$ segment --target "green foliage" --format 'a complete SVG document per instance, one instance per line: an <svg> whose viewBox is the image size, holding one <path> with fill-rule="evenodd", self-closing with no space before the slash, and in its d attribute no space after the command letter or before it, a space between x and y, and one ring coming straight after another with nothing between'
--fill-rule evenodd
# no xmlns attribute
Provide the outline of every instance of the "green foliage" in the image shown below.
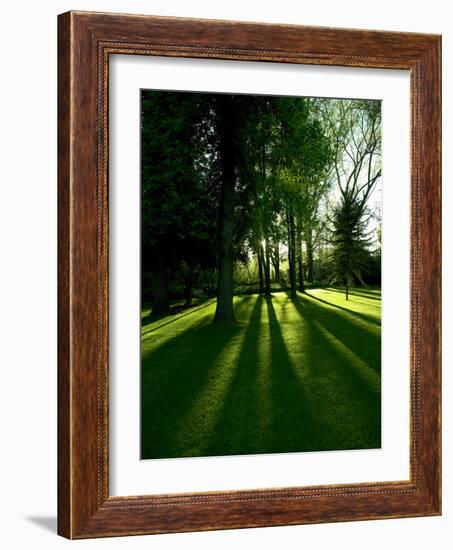
<svg viewBox="0 0 453 550"><path fill-rule="evenodd" d="M333 248L332 259L332 272L331 281L337 283L344 283L347 287L352 285L353 281L363 282L363 274L366 269L368 264L369 254L368 250L373 237L369 235L366 228L367 224L363 216L362 206L359 201L355 200L347 199L343 196L340 202L333 210L333 228L331 242Z"/></svg>
<svg viewBox="0 0 453 550"><path fill-rule="evenodd" d="M212 117L210 113L211 98L202 94L176 93L149 91L144 91L142 95L142 132L141 137L142 159L142 243L150 248L157 243L163 242L167 247L185 252L197 252L197 247L201 247L200 254L196 254L200 260L206 252L206 241L210 241L215 227L216 201L216 188L210 184L211 172L216 163L215 136L212 130Z"/></svg>
<svg viewBox="0 0 453 550"><path fill-rule="evenodd" d="M370 197L380 178L380 101L263 96L231 95L234 123L230 146L234 160L233 262L240 261L245 268L254 261L253 283L261 288L266 284L284 282L294 284L297 263L300 279L308 275L311 280L361 280L368 262L374 275L378 264L367 249L365 234L369 229L369 217L366 213ZM218 240L221 223L220 190L223 179L219 132L218 94L144 91L142 95L142 268L144 272L152 271L157 257L160 263L161 289L165 287L172 293L208 285L212 293L220 263ZM147 298L154 278L144 274L143 279ZM329 215L337 220L333 237L328 231ZM332 209L332 204L343 204L343 213ZM350 227L352 218L360 220L356 226Z"/></svg>

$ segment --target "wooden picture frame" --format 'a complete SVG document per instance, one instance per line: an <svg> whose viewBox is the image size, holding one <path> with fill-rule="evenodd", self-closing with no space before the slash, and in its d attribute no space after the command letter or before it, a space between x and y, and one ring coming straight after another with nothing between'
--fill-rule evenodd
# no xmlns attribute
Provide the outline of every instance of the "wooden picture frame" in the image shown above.
<svg viewBox="0 0 453 550"><path fill-rule="evenodd" d="M58 531L63 537L80 538L250 527L436 515L441 514L441 379L440 368L441 240L441 119L441 38L436 35L340 29L81 12L69 12L58 16L58 119L58 240L59 267L58 356ZM109 58L110 54L207 58L410 70L411 109L411 248L410 471L410 481L239 491L123 497L109 496L109 457L108 226L108 104Z"/></svg>

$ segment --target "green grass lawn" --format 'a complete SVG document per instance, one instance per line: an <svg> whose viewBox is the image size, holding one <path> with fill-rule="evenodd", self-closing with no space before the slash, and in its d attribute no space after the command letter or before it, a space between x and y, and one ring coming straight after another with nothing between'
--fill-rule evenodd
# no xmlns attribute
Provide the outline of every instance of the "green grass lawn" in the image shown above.
<svg viewBox="0 0 453 550"><path fill-rule="evenodd" d="M142 458L157 458L374 448L381 447L381 340L380 335L381 301L380 290L353 289L347 302L341 289L312 289L293 302L285 292L274 293L269 299L256 295L235 297L236 325L213 325L215 299L191 309L153 321L145 318L142 329Z"/></svg>

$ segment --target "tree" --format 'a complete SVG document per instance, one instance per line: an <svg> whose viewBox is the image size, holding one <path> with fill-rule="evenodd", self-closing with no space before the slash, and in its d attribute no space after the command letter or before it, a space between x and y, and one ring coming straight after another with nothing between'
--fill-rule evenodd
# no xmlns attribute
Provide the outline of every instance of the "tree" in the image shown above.
<svg viewBox="0 0 453 550"><path fill-rule="evenodd" d="M331 161L331 146L324 127L316 116L313 100L302 98L279 98L280 122L280 139L279 144L280 150L279 177L282 187L282 195L285 206L285 214L287 225L287 238L289 273L292 299L296 297L298 288L303 292L305 288L304 283L302 249L303 235L308 222L312 223L321 197L328 188L327 184L320 185Z"/></svg>
<svg viewBox="0 0 453 550"><path fill-rule="evenodd" d="M287 254L291 296L296 299L298 290L303 292L306 280L313 282L315 260L319 272L327 279L327 263L319 270L320 257L327 258L334 248L337 258L334 276L360 270L357 251L364 242L369 199L380 177L380 102L356 100L341 100L145 91L142 95L142 270L147 288L152 287L152 312L162 313L168 310L170 298L185 299L185 304L190 307L195 289L217 296L214 322L234 322L233 298L235 273L240 279L245 265L249 284L259 283L259 291L267 296L271 294L272 284L280 281L281 266ZM340 256L351 247L352 253L347 268L341 268ZM335 221L328 225L329 204L335 205L332 216ZM378 264L378 255L373 252L374 266ZM332 238L325 236L332 229Z"/></svg>
<svg viewBox="0 0 453 550"><path fill-rule="evenodd" d="M333 246L332 263L332 282L344 283L345 287L346 300L349 300L349 288L355 278L363 283L363 273L367 266L369 256L368 249L373 238L366 229L368 220L363 218L362 204L356 199L350 199L342 197L341 202L334 208L333 231L331 241Z"/></svg>
<svg viewBox="0 0 453 550"><path fill-rule="evenodd" d="M236 150L236 115L233 95L221 94L216 97L216 107L219 138L219 146L221 173L221 184L219 214L218 277L218 288L217 301L214 322L234 322L233 299L233 239L234 225Z"/></svg>
<svg viewBox="0 0 453 550"><path fill-rule="evenodd" d="M280 209L278 189L274 176L276 121L275 98L269 97L242 96L238 101L240 123L237 128L238 182L240 191L241 205L238 209L241 216L237 220L239 226L243 226L244 222L248 224L248 230L241 235L246 237L249 247L254 253L256 257L259 277L259 292L269 296L271 292L271 262L275 266L278 261L275 252L275 219Z"/></svg>
<svg viewBox="0 0 453 550"><path fill-rule="evenodd" d="M217 190L212 172L216 162L216 138L212 131L211 95L169 92L143 91L142 96L142 129L141 152L142 188L142 271L152 271L152 314L165 313L169 308L169 273L171 269L178 271L184 266L191 276L186 279L186 301L190 304L195 266L206 261L210 262L209 245L215 226L215 210L217 202Z"/></svg>
<svg viewBox="0 0 453 550"><path fill-rule="evenodd" d="M368 201L381 176L381 106L379 101L337 100L327 105L330 123L330 135L334 143L334 159L331 170L331 177L336 181L341 200L333 210L334 225L332 239L333 249L333 277L343 279L346 289L346 299L348 299L349 287L354 277L362 281L362 273L365 267L366 251L370 243L369 231L367 234L368 221L372 217L367 211Z"/></svg>
<svg viewBox="0 0 453 550"><path fill-rule="evenodd" d="M329 176L336 182L341 195L347 202L356 204L363 215L369 199L381 175L381 105L379 101L349 100L336 100L328 104L330 124L330 136L334 144L334 159Z"/></svg>

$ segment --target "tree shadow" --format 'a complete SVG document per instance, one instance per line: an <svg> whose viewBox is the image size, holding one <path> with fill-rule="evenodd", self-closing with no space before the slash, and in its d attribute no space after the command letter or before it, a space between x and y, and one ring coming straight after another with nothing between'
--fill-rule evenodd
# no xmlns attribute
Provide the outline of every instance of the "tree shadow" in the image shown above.
<svg viewBox="0 0 453 550"><path fill-rule="evenodd" d="M177 317L167 322L147 330L141 330L141 336L142 340L146 340L150 337L149 335L157 332L161 329L171 324L181 320L186 318L200 310L204 310L209 305L215 306L215 301L204 305L195 310L185 314L181 314ZM214 315L214 309L211 313L207 310L203 312L203 317L196 321L189 323L186 330L192 330L208 323L212 323ZM251 298L250 296L246 296L240 298L236 303L234 307L236 316L240 326L242 313L246 309Z"/></svg>
<svg viewBox="0 0 453 550"><path fill-rule="evenodd" d="M366 302L359 300L355 299L351 302L354 304L362 304L368 307L374 308L380 311L381 311L382 307L381 308L381 303L377 304Z"/></svg>
<svg viewBox="0 0 453 550"><path fill-rule="evenodd" d="M141 381L141 410L142 458L160 458L178 456L180 449L176 448L174 436L180 428L181 420L213 373L211 371L216 360L234 337L244 329L239 325L224 325L221 330L209 320L190 327L183 333L169 340L152 352L142 356Z"/></svg>
<svg viewBox="0 0 453 550"><path fill-rule="evenodd" d="M235 339L241 337L248 324L251 296L244 296L235 302L235 312L237 323L224 323L220 326L212 322L213 314L205 315L200 321L188 325L184 331L166 341L153 351L142 353L141 364L141 458L162 458L182 456L178 437L184 418L198 398L203 389L216 380L215 363L229 344Z"/></svg>
<svg viewBox="0 0 453 550"><path fill-rule="evenodd" d="M316 432L316 450L329 450L379 448L381 444L381 395L380 366L380 339L371 336L368 331L362 330L352 323L340 313L308 303L302 304L302 298L293 302L295 308L308 326L308 341L303 343L307 350L307 360L310 365L310 373L306 378L307 394L311 398L316 425L322 428ZM368 346L379 350L379 361L374 353L367 353ZM361 341L364 349L360 349L355 340ZM357 362L355 356L366 363Z"/></svg>
<svg viewBox="0 0 453 550"><path fill-rule="evenodd" d="M354 288L349 290L349 294L355 296L360 296L372 300L376 300L381 301L380 291L370 291L363 289L358 290ZM335 288L329 287L325 289L325 290L342 294L346 294L344 290L337 289ZM379 294L376 293L379 292Z"/></svg>
<svg viewBox="0 0 453 550"><path fill-rule="evenodd" d="M149 458L192 456L210 456L370 448L380 447L380 337L375 326L367 320L354 320L343 311L325 307L303 295L294 301L280 297L274 299L252 296L234 305L238 324L217 326L210 323L210 315L144 357L142 375L142 456ZM262 316L265 302L268 316ZM225 382L217 382L225 373ZM219 357L231 345L225 356Z"/></svg>
<svg viewBox="0 0 453 550"><path fill-rule="evenodd" d="M316 449L316 436L310 402L303 384L298 376L287 349L272 301L272 296L266 297L259 296L247 328L234 377L228 393L224 399L223 408L213 431L213 438L205 449L203 455L231 455L294 452ZM263 303L266 302L267 322L263 319L262 310ZM323 429L317 424L316 429Z"/></svg>
<svg viewBox="0 0 453 550"><path fill-rule="evenodd" d="M347 314L362 320L368 322L372 323L379 327L381 326L381 322L374 317L359 312L353 311L349 309L339 305L333 302L329 302L328 300L322 299L310 293L306 292L304 295L310 298L326 304L332 307L342 310Z"/></svg>
<svg viewBox="0 0 453 550"><path fill-rule="evenodd" d="M316 313L318 306L309 304L303 309L304 321L299 321L299 331L306 351L305 362L295 360L296 354L288 346L271 297L265 298L267 313L267 329L261 311L263 298L259 297L247 328L235 373L211 438L202 452L202 456L316 451L373 448L380 447L380 382L373 371L368 372L350 361L318 325L320 318ZM289 302L279 303L279 313ZM342 322L341 315L337 315L337 322ZM311 318L306 321L307 308ZM362 331L365 339L369 333Z"/></svg>
<svg viewBox="0 0 453 550"><path fill-rule="evenodd" d="M208 303L203 303L202 305L190 306L186 308L180 308L169 313L168 314L142 318L141 323L142 330L146 327L153 325L149 329L142 332L147 334L161 328L190 315L215 303L216 302L210 299ZM167 321L156 326L153 326L159 321L166 319L168 317L173 317ZM187 310L184 314L180 312Z"/></svg>
<svg viewBox="0 0 453 550"><path fill-rule="evenodd" d="M339 312L319 306L306 297L300 296L293 303L297 311L307 322L311 322L315 321L326 328L334 337L351 351L355 355L363 361L376 372L380 373L381 369L381 345L380 326L373 323L369 326L366 325L371 322L367 319L361 319L360 324L350 319L351 317L341 311L345 308L339 308ZM317 300L323 302L323 300Z"/></svg>
<svg viewBox="0 0 453 550"><path fill-rule="evenodd" d="M272 415L271 429L272 439L271 452L285 452L308 451L317 449L317 438L316 431L323 431L323 425L314 422L313 407L305 386L300 377L296 375L296 368L287 348L272 300L266 300L269 325L271 373Z"/></svg>
<svg viewBox="0 0 453 550"><path fill-rule="evenodd" d="M257 384L259 361L260 333L262 329L261 319L262 315L263 297L258 296L248 322L245 332L234 373L227 392L224 396L209 438L203 446L202 455L207 456L236 455L260 452L256 445L256 437L259 431L259 398Z"/></svg>

